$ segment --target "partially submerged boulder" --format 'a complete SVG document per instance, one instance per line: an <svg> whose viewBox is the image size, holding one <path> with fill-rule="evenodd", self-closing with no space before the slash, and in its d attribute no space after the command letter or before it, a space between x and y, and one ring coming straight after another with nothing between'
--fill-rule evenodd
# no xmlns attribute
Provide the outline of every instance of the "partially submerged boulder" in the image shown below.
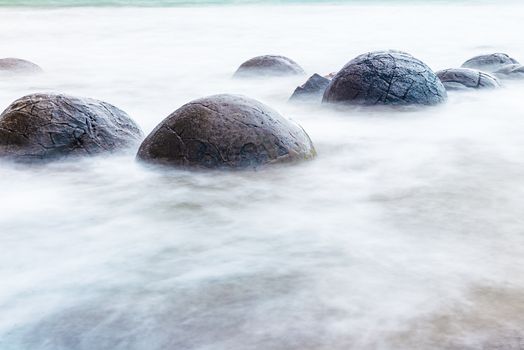
<svg viewBox="0 0 524 350"><path fill-rule="evenodd" d="M92 99L82 98L59 94L32 94L21 98L13 102L0 116L0 157L6 157L18 161L35 161L50 160L72 156L84 156L112 152L137 145L143 137L143 133L134 121L123 111L108 103Z"/></svg>
<svg viewBox="0 0 524 350"><path fill-rule="evenodd" d="M294 92L290 98L290 101L305 101L320 102L325 90L330 83L330 79L321 76L316 73L308 79L304 84L296 88Z"/></svg>
<svg viewBox="0 0 524 350"><path fill-rule="evenodd" d="M398 51L378 51L364 54L357 57L344 66L334 77L327 88L323 96L323 103L331 103L365 105L433 105L444 102L447 98L446 90L434 72L425 64L409 54Z"/></svg>
<svg viewBox="0 0 524 350"><path fill-rule="evenodd" d="M268 164L297 161L312 158L317 154L309 137L301 127L260 102L243 96L223 94L203 98L193 101L179 108L160 123L145 139L139 149L137 158L145 162L184 167L221 168L238 168L255 167Z"/></svg>
<svg viewBox="0 0 524 350"><path fill-rule="evenodd" d="M494 73L498 78L503 79L524 79L524 66L519 64L510 64L512 65L507 65L495 71Z"/></svg>
<svg viewBox="0 0 524 350"><path fill-rule="evenodd" d="M468 60L462 64L462 68L471 68L489 72L493 72L509 64L518 64L519 62L505 53L491 53L493 54L488 54L476 56Z"/></svg>
<svg viewBox="0 0 524 350"><path fill-rule="evenodd" d="M0 72L20 74L24 74L39 73L43 72L42 68L35 64L29 61L21 59L15 58L2 58L0 61Z"/></svg>
<svg viewBox="0 0 524 350"><path fill-rule="evenodd" d="M442 82L447 90L473 89L496 88L500 86L498 80L493 76L487 73L472 69L466 68L453 68L442 70L436 73L439 78Z"/></svg>
<svg viewBox="0 0 524 350"><path fill-rule="evenodd" d="M263 55L251 59L243 63L237 70L234 75L234 77L245 77L268 76L283 76L300 75L305 74L304 70L294 61L284 56L270 55Z"/></svg>

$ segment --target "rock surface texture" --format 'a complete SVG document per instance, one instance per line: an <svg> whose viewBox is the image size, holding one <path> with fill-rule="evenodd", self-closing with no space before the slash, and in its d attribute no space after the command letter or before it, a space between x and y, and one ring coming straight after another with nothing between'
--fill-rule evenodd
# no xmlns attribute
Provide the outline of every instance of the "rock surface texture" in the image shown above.
<svg viewBox="0 0 524 350"><path fill-rule="evenodd" d="M285 76L305 74L304 70L294 61L284 56L268 55L264 55L253 58L243 63L237 70L234 75L234 77L243 77L266 76Z"/></svg>
<svg viewBox="0 0 524 350"><path fill-rule="evenodd" d="M0 72L15 73L22 73L26 74L43 72L42 68L32 62L21 59L15 58L2 58L0 61Z"/></svg>
<svg viewBox="0 0 524 350"><path fill-rule="evenodd" d="M35 161L49 160L71 156L83 156L116 151L139 144L143 136L142 131L126 113L108 103L92 99L80 98L57 94L33 94L21 98L13 102L0 116L0 156L11 158L17 161Z"/></svg>
<svg viewBox="0 0 524 350"><path fill-rule="evenodd" d="M145 139L139 149L137 158L146 162L185 167L218 168L240 168L255 167L266 164L296 161L312 158L316 153L310 138L300 126L283 117L275 111L255 100L239 95L223 95L211 96L193 101L181 107L166 118Z"/></svg>
<svg viewBox="0 0 524 350"><path fill-rule="evenodd" d="M480 55L472 58L463 63L462 66L464 68L471 68L489 72L493 72L501 68L506 65L511 64L518 64L519 62L508 55L504 53L494 53L492 54Z"/></svg>
<svg viewBox="0 0 524 350"><path fill-rule="evenodd" d="M467 89L471 88L475 89L492 88L496 88L500 86L498 80L490 74L477 70L466 68L451 68L453 69L448 69L437 72L437 75L444 85L447 90L452 90Z"/></svg>
<svg viewBox="0 0 524 350"><path fill-rule="evenodd" d="M325 90L330 83L330 79L321 76L317 74L313 74L302 86L297 87L294 92L290 98L290 101L306 101L308 100L314 102L321 101L323 95Z"/></svg>
<svg viewBox="0 0 524 350"><path fill-rule="evenodd" d="M504 66L493 73L499 78L502 79L524 79L524 66L519 64L510 64L512 65L508 65Z"/></svg>
<svg viewBox="0 0 524 350"><path fill-rule="evenodd" d="M323 95L323 103L335 103L365 105L433 105L446 101L447 95L444 86L432 70L424 63L407 53L396 51L380 51L363 54L357 57L344 66L334 77Z"/></svg>

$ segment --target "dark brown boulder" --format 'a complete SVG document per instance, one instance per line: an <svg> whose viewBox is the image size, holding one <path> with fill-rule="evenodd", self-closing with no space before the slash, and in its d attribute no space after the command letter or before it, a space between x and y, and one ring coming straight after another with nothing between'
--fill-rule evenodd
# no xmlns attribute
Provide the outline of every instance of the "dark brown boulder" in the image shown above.
<svg viewBox="0 0 524 350"><path fill-rule="evenodd" d="M519 62L505 53L495 53L489 54L476 56L468 60L462 64L462 68L471 68L489 72L493 72L509 64L518 64Z"/></svg>
<svg viewBox="0 0 524 350"><path fill-rule="evenodd" d="M164 119L145 139L139 149L137 158L145 162L185 167L218 168L243 168L308 159L314 157L316 153L310 138L301 127L260 102L243 96L222 94L198 99L183 106Z"/></svg>
<svg viewBox="0 0 524 350"><path fill-rule="evenodd" d="M284 56L268 55L264 55L253 58L243 63L237 70L234 75L234 77L245 77L268 76L281 76L300 75L305 74L304 70L294 61Z"/></svg>
<svg viewBox="0 0 524 350"><path fill-rule="evenodd" d="M5 157L18 161L35 161L50 160L72 156L85 156L116 151L137 145L143 137L142 132L135 122L124 112L108 103L92 99L75 97L58 94L33 94L21 98L13 102L0 116L0 157Z"/></svg>
<svg viewBox="0 0 524 350"><path fill-rule="evenodd" d="M305 102L309 101L317 103L321 101L325 90L330 83L330 79L321 76L317 74L314 74L302 85L296 88L294 92L290 98L290 101L299 102Z"/></svg>
<svg viewBox="0 0 524 350"><path fill-rule="evenodd" d="M43 72L42 68L35 64L29 61L21 59L15 58L2 58L0 61L0 72L23 74L39 73Z"/></svg>
<svg viewBox="0 0 524 350"><path fill-rule="evenodd" d="M465 68L452 68L436 72L437 75L444 85L447 90L474 89L497 88L500 86L498 80L488 73L473 69Z"/></svg>
<svg viewBox="0 0 524 350"><path fill-rule="evenodd" d="M330 103L360 105L433 105L444 102L447 98L446 90L434 72L425 64L409 54L399 51L379 51L367 53L359 56L347 63L332 79L323 96L323 103Z"/></svg>

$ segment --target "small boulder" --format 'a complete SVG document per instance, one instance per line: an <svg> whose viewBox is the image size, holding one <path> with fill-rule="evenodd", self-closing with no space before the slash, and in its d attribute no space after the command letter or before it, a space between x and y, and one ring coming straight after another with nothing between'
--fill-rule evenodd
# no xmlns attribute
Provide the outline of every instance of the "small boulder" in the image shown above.
<svg viewBox="0 0 524 350"><path fill-rule="evenodd" d="M264 55L253 58L243 63L237 70L234 75L234 77L272 76L283 76L300 75L305 74L304 70L294 61L284 56L268 55Z"/></svg>
<svg viewBox="0 0 524 350"><path fill-rule="evenodd" d="M450 69L442 70L436 73L439 78L447 90L471 89L496 88L500 86L498 80L490 74L477 70L466 68L454 68Z"/></svg>
<svg viewBox="0 0 524 350"><path fill-rule="evenodd" d="M19 74L26 74L39 73L43 72L42 68L35 64L29 61L21 59L15 58L2 58L0 61L0 72Z"/></svg>
<svg viewBox="0 0 524 350"><path fill-rule="evenodd" d="M506 65L511 64L518 64L519 62L508 55L504 53L494 53L492 54L480 55L472 58L463 63L462 66L464 68L471 68L489 72L493 72L501 68Z"/></svg>
<svg viewBox="0 0 524 350"><path fill-rule="evenodd" d="M378 51L364 54L357 57L344 66L332 79L323 96L323 103L334 103L364 105L434 105L447 100L447 93L441 82L432 70L425 64L409 54L398 51Z"/></svg>
<svg viewBox="0 0 524 350"><path fill-rule="evenodd" d="M72 156L83 156L116 151L138 144L143 136L142 132L132 119L123 111L105 102L86 98L80 98L59 94L33 94L21 98L13 102L0 116L0 157L6 157L18 161L35 161L50 160Z"/></svg>
<svg viewBox="0 0 524 350"><path fill-rule="evenodd" d="M290 98L290 101L305 101L320 102L325 90L330 83L330 79L321 76L317 74L314 74L302 85L296 88L294 92Z"/></svg>
<svg viewBox="0 0 524 350"><path fill-rule="evenodd" d="M285 118L267 106L253 99L238 95L221 94L195 100L179 108L160 123L145 139L139 149L137 158L145 162L175 166L209 168L243 168L308 159L314 157L316 153L310 138L300 126Z"/></svg>
<svg viewBox="0 0 524 350"><path fill-rule="evenodd" d="M502 79L524 79L524 66L519 64L510 64L512 65L508 65L504 66L493 73L499 78Z"/></svg>

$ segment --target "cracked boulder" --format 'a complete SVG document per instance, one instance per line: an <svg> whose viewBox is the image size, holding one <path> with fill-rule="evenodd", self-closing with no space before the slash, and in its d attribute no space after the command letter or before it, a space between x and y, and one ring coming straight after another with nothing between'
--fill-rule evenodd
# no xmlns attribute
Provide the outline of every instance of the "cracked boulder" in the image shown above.
<svg viewBox="0 0 524 350"><path fill-rule="evenodd" d="M303 101L320 102L325 90L330 83L330 79L321 76L317 74L313 74L302 86L297 87L294 92L290 98L290 101Z"/></svg>
<svg viewBox="0 0 524 350"><path fill-rule="evenodd" d="M519 62L508 55L504 53L494 53L492 54L480 55L472 58L463 63L462 66L464 68L471 68L489 72L493 72L507 65L512 64L518 64Z"/></svg>
<svg viewBox="0 0 524 350"><path fill-rule="evenodd" d="M43 72L42 68L35 64L29 61L21 59L15 58L2 58L0 61L0 72L23 74L39 73Z"/></svg>
<svg viewBox="0 0 524 350"><path fill-rule="evenodd" d="M447 98L447 93L442 83L431 69L425 64L409 54L398 51L378 51L364 54L357 57L345 65L332 79L323 96L323 103L332 103L362 105L434 105L444 102Z"/></svg>
<svg viewBox="0 0 524 350"><path fill-rule="evenodd" d="M80 98L58 94L33 94L21 98L13 102L0 116L0 156L10 158L16 161L44 161L73 156L85 156L116 151L137 145L143 137L142 132L135 122L123 111L105 102L92 99Z"/></svg>
<svg viewBox="0 0 524 350"><path fill-rule="evenodd" d="M239 95L221 94L194 100L175 111L159 124L143 142L138 151L137 158L145 162L184 167L211 168L248 168L269 164L290 162L308 159L316 155L314 147L308 135L299 125L283 117L277 112L256 100Z"/></svg>
<svg viewBox="0 0 524 350"><path fill-rule="evenodd" d="M264 55L253 58L243 63L237 70L234 75L234 77L272 76L283 76L300 75L305 74L304 70L294 61L284 56L268 55Z"/></svg>
<svg viewBox="0 0 524 350"><path fill-rule="evenodd" d="M519 64L512 64L504 66L503 67L495 71L494 73L498 78L503 79L524 79L524 66Z"/></svg>
<svg viewBox="0 0 524 350"><path fill-rule="evenodd" d="M473 89L496 88L500 86L498 80L490 74L477 70L466 68L453 68L440 71L436 73L439 78L447 90Z"/></svg>

